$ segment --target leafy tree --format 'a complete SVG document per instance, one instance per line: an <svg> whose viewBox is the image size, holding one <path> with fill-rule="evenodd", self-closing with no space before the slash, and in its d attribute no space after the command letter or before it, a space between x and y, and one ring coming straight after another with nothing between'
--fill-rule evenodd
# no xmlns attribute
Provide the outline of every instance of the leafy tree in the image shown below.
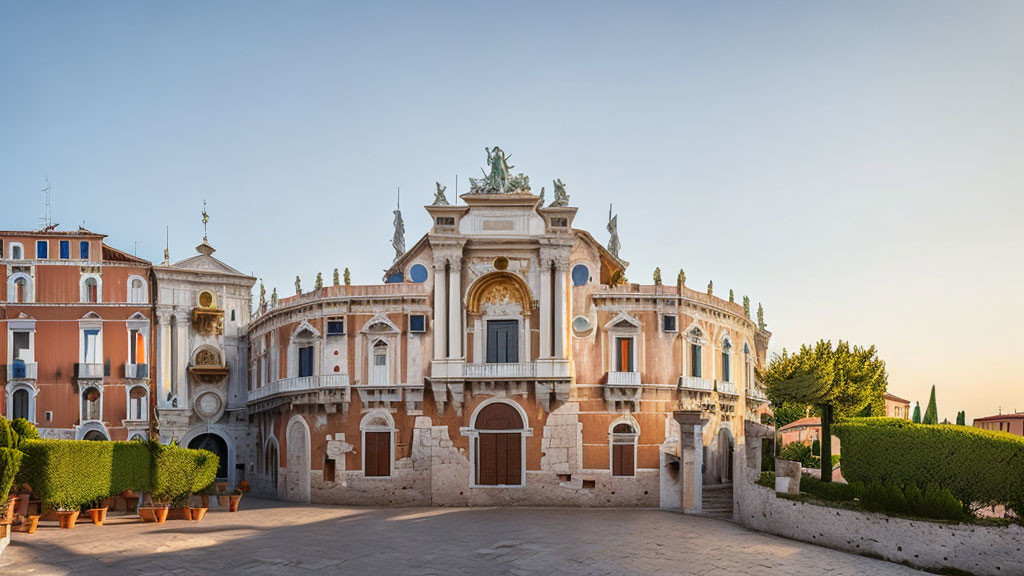
<svg viewBox="0 0 1024 576"><path fill-rule="evenodd" d="M921 422L921 412L919 402L916 402L913 414L912 421L913 423L920 424Z"/></svg>
<svg viewBox="0 0 1024 576"><path fill-rule="evenodd" d="M938 419L936 403L936 395L935 386L933 385L931 390L930 399L922 420L922 423L928 425L934 425L938 423Z"/></svg>
<svg viewBox="0 0 1024 576"><path fill-rule="evenodd" d="M963 411L957 412L956 423L959 426L964 426L966 425L965 420L965 412Z"/></svg>
<svg viewBox="0 0 1024 576"><path fill-rule="evenodd" d="M774 414L775 426L777 430L797 420L807 417L821 415L816 407L804 403L792 402L780 402L772 405L772 410Z"/></svg>
<svg viewBox="0 0 1024 576"><path fill-rule="evenodd" d="M775 356L766 368L758 371L759 379L766 385L768 398L776 405L783 402L817 405L821 412L821 480L829 483L832 477L831 458L831 427L833 419L853 416L885 395L887 384L887 374L884 361L880 359L874 346L863 348L841 341L834 348L830 341L821 340L812 347L805 345L795 354L790 354L784 350L782 356Z"/></svg>

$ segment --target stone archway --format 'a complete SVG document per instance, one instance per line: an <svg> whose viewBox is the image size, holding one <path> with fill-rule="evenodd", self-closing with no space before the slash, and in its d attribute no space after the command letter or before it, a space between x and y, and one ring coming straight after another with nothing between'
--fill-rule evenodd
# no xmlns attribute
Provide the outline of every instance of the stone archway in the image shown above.
<svg viewBox="0 0 1024 576"><path fill-rule="evenodd" d="M286 446L287 472L284 490L284 499L289 501L310 502L310 430L301 416L295 415L289 422L286 433Z"/></svg>
<svg viewBox="0 0 1024 576"><path fill-rule="evenodd" d="M717 434L717 453L716 464L717 470L715 471L718 481L723 484L731 483L733 474L734 440L731 432L727 427L722 427Z"/></svg>
<svg viewBox="0 0 1024 576"><path fill-rule="evenodd" d="M218 467L216 476L217 480L224 481L229 481L229 473L228 448L226 440L218 434L214 433L204 433L196 436L189 442L187 447L191 449L201 449L209 451L215 454L218 458Z"/></svg>

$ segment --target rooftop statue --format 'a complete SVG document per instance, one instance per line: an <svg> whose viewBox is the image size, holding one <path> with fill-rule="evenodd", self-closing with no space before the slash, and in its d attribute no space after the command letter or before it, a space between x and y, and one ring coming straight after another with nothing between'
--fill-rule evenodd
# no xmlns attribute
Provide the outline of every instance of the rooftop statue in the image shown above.
<svg viewBox="0 0 1024 576"><path fill-rule="evenodd" d="M619 257L620 243L617 230L617 215L612 215L612 207L610 204L609 211L609 221L607 226L610 236L607 248L612 255L617 258Z"/></svg>
<svg viewBox="0 0 1024 576"><path fill-rule="evenodd" d="M553 181L554 189L554 199L551 204L552 207L563 207L568 206L569 197L565 190L563 182L559 179Z"/></svg>
<svg viewBox="0 0 1024 576"><path fill-rule="evenodd" d="M435 182L437 190L434 199L433 206L448 206L449 204L445 196L446 187L442 185L439 182Z"/></svg>
<svg viewBox="0 0 1024 576"><path fill-rule="evenodd" d="M400 202L395 211L393 211L395 216L394 221L394 233L392 241L392 245L396 253L394 261L397 261L405 252L405 232L404 223L400 209Z"/></svg>
<svg viewBox="0 0 1024 576"><path fill-rule="evenodd" d="M515 166L508 164L508 156L496 145L493 149L485 148L487 155L487 163L491 172L484 172L484 177L479 179L470 178L471 189L469 194L503 194L530 190L529 178L521 173L513 176L511 170Z"/></svg>

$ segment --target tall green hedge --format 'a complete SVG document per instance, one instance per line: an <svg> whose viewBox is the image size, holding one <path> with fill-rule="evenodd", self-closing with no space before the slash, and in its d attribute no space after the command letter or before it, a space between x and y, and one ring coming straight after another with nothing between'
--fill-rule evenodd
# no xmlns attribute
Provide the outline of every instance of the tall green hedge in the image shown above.
<svg viewBox="0 0 1024 576"><path fill-rule="evenodd" d="M23 453L17 450L9 448L0 448L0 505L2 505L10 491L12 486L19 471L20 463L23 458Z"/></svg>
<svg viewBox="0 0 1024 576"><path fill-rule="evenodd" d="M834 430L842 444L843 475L846 480L908 487L913 485L922 490L930 486L947 489L966 506L1006 505L1019 513L1024 512L1024 438L975 428L951 425L924 425L893 418L853 418L838 424Z"/></svg>
<svg viewBox="0 0 1024 576"><path fill-rule="evenodd" d="M60 509L75 509L90 502L128 490L151 492L157 500L167 502L191 492L197 492L214 480L217 467L217 456L208 451L187 449L147 442L99 442L64 440L29 440L21 443L25 456L19 478L30 485L34 493L43 500Z"/></svg>
<svg viewBox="0 0 1024 576"><path fill-rule="evenodd" d="M21 441L41 438L36 427L36 426L25 418L17 418L9 422L11 427L19 436Z"/></svg>

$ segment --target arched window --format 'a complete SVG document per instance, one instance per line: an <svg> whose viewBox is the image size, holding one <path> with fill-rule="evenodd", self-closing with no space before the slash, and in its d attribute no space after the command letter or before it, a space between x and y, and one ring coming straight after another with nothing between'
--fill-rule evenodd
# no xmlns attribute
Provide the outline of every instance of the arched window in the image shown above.
<svg viewBox="0 0 1024 576"><path fill-rule="evenodd" d="M92 277L89 277L83 280L82 287L81 302L86 303L98 303L100 298L99 289L99 284L96 278Z"/></svg>
<svg viewBox="0 0 1024 576"><path fill-rule="evenodd" d="M89 421L101 421L101 405L102 395L100 390L96 387L90 387L83 390L81 398L82 403L81 412L81 419L83 423Z"/></svg>
<svg viewBox="0 0 1024 576"><path fill-rule="evenodd" d="M107 441L108 439L105 434L101 431L97 430L91 430L84 435L83 440L90 441Z"/></svg>
<svg viewBox="0 0 1024 576"><path fill-rule="evenodd" d="M28 303L28 280L25 278L17 278L14 282L14 303Z"/></svg>
<svg viewBox="0 0 1024 576"><path fill-rule="evenodd" d="M690 346L690 376L697 378L702 377L702 332L699 328L695 327L689 332Z"/></svg>
<svg viewBox="0 0 1024 576"><path fill-rule="evenodd" d="M635 429L630 423L622 422L615 425L611 432L611 476L635 476L636 450L637 434Z"/></svg>
<svg viewBox="0 0 1024 576"><path fill-rule="evenodd" d="M129 295L128 303L146 303L145 283L143 279L138 277L132 277L129 282Z"/></svg>
<svg viewBox="0 0 1024 576"><path fill-rule="evenodd" d="M148 397L148 389L144 386L135 386L130 389L128 401L128 420L137 421L143 421L147 420Z"/></svg>
<svg viewBox="0 0 1024 576"><path fill-rule="evenodd" d="M524 473L525 447L523 418L515 407L505 402L493 402L481 408L475 417L473 427L477 436L474 441L475 469L475 484L485 486L521 486L524 481Z"/></svg>
<svg viewBox="0 0 1024 576"><path fill-rule="evenodd" d="M722 380L725 382L732 382L731 357L732 344L730 338L724 337L722 344Z"/></svg>
<svg viewBox="0 0 1024 576"><path fill-rule="evenodd" d="M11 417L12 419L23 418L29 420L33 420L30 413L30 395L28 390L22 388L14 391L12 398L12 408Z"/></svg>
<svg viewBox="0 0 1024 576"><path fill-rule="evenodd" d="M359 425L362 433L363 455L363 466L364 476L371 477L388 477L392 475L393 459L394 427L390 415L385 412L379 411L368 414Z"/></svg>
<svg viewBox="0 0 1024 576"><path fill-rule="evenodd" d="M14 243L10 245L11 259L14 260L21 260L24 258L23 247L21 244Z"/></svg>

